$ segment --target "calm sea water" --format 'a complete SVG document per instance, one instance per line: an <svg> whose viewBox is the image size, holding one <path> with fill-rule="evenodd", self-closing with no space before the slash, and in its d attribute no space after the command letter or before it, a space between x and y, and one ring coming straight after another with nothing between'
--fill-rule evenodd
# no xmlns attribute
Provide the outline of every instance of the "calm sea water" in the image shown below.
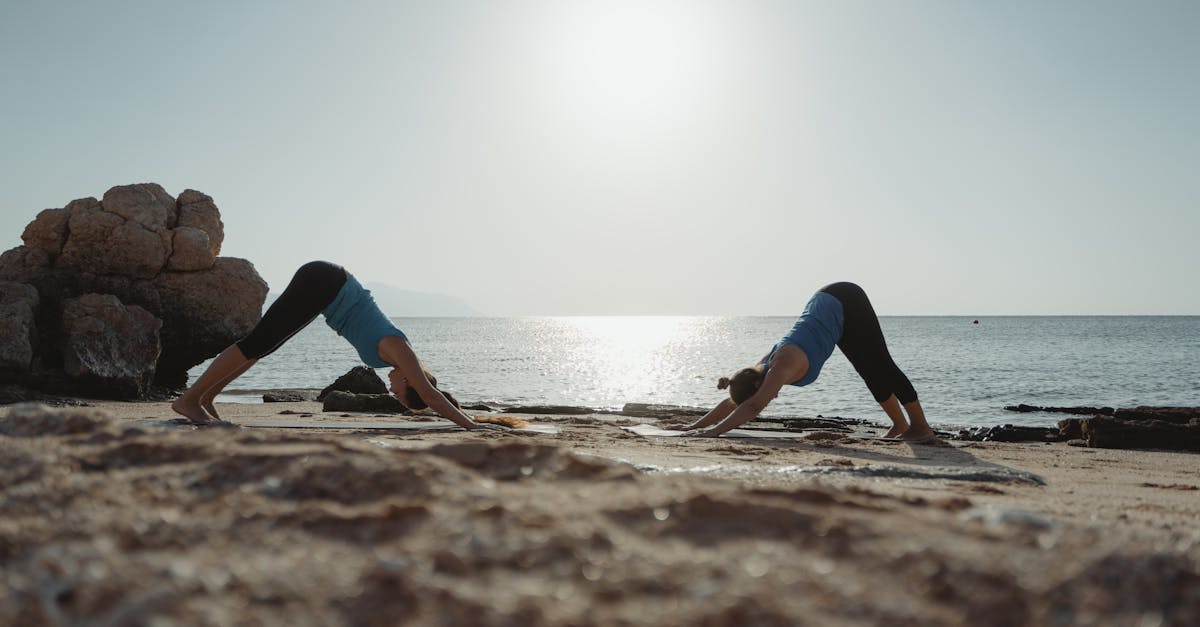
<svg viewBox="0 0 1200 627"><path fill-rule="evenodd" d="M1200 406L1200 316L1148 317L988 317L975 319L960 317L885 317L880 320L893 357L914 383L931 423L942 428L1002 424L1050 425L1062 416L1005 412L1002 406L1015 404L1120 406L1151 405ZM419 357L438 376L440 385L465 402L578 405L599 408L618 408L627 402L712 406L723 397L715 388L716 378L759 360L795 321L790 317L525 317L521 318L398 318L393 321L405 331ZM229 386L231 391L276 388L322 388L359 362L352 348L319 320ZM840 351L835 351L815 384L802 388L787 387L765 412L765 416L836 416L887 420ZM244 400L258 397L229 395L220 400Z"/></svg>

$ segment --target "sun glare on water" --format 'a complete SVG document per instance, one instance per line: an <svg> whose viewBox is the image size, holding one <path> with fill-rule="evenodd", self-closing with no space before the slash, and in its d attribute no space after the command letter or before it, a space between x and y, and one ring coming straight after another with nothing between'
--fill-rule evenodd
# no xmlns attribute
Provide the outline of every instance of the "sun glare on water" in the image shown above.
<svg viewBox="0 0 1200 627"><path fill-rule="evenodd" d="M669 384L679 373L681 358L686 361L685 353L703 347L702 339L709 322L695 317L647 316L593 316L555 318L565 337L571 337L566 363L581 374L602 398L631 398L653 400L659 385Z"/></svg>

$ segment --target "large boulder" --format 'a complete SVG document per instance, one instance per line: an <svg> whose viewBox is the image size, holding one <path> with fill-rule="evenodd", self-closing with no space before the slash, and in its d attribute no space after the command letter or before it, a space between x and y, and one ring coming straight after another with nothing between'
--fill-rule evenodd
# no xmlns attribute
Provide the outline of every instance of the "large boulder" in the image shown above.
<svg viewBox="0 0 1200 627"><path fill-rule="evenodd" d="M69 210L67 238L57 265L98 274L113 274L136 278L151 279L162 271L170 254L171 234L167 228L157 225L165 221L152 208L124 207L124 214L146 219L148 223L131 220L99 203L92 205L77 200Z"/></svg>
<svg viewBox="0 0 1200 627"><path fill-rule="evenodd" d="M175 271L195 271L211 268L215 262L215 258L208 235L205 231L192 227L179 227L174 230L172 245L173 250L167 264L167 269Z"/></svg>
<svg viewBox="0 0 1200 627"><path fill-rule="evenodd" d="M146 228L152 230L173 228L176 224L178 217L176 200L157 184L146 183L113 187L105 193L101 203L105 210Z"/></svg>
<svg viewBox="0 0 1200 627"><path fill-rule="evenodd" d="M0 371L21 372L31 369L36 345L36 326L35 319L40 299L36 289L26 284L4 281L0 281Z"/></svg>
<svg viewBox="0 0 1200 627"><path fill-rule="evenodd" d="M36 218L26 228L22 235L22 239L28 247L45 251L51 259L60 254L66 240L69 214L66 209L46 209L38 214Z"/></svg>
<svg viewBox="0 0 1200 627"><path fill-rule="evenodd" d="M143 396L152 382L160 353L159 332L163 322L137 305L127 306L114 296L105 294L87 294L64 302L62 312L63 370L80 388L96 396L124 399L134 399Z"/></svg>
<svg viewBox="0 0 1200 627"><path fill-rule="evenodd" d="M153 281L161 300L161 316L164 322L162 334L163 353L159 363L158 383L170 387L185 386L188 369L214 355L249 333L260 319L268 287L249 261L236 258L218 258L210 269L197 272L164 272Z"/></svg>
<svg viewBox="0 0 1200 627"><path fill-rule="evenodd" d="M51 259L48 253L44 250L27 246L18 246L0 254L0 280L27 283L31 283L39 277L43 276L51 266Z"/></svg>
<svg viewBox="0 0 1200 627"><path fill-rule="evenodd" d="M268 286L246 260L217 257L224 238L224 226L212 198L195 190L185 190L176 201L158 184L146 183L111 188L98 200L93 197L74 200L61 209L42 210L22 233L24 244L0 254L0 280L33 286L39 301L30 329L36 328L36 336L23 333L24 323L6 314L3 340L9 364L24 373L7 372L0 365L0 384L33 382L45 390L61 394L94 394L94 387L64 373L68 361L64 309L66 303L89 293L115 296L124 307L138 306L163 322L158 336L161 350L155 370L156 383L170 388L186 385L188 370L247 334L259 320ZM25 360L25 344L32 347L32 358ZM131 388L145 390L140 382ZM123 365L112 364L120 372Z"/></svg>
<svg viewBox="0 0 1200 627"><path fill-rule="evenodd" d="M181 193L177 201L178 207L178 218L177 227L194 227L207 233L212 255L219 256L224 237L224 226L220 218L220 213L210 196L195 190L188 189Z"/></svg>

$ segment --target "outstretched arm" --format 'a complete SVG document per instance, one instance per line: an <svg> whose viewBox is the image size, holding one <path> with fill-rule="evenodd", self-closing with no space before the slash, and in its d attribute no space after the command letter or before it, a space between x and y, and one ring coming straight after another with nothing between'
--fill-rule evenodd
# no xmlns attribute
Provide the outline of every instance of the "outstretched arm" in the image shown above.
<svg viewBox="0 0 1200 627"><path fill-rule="evenodd" d="M713 427L696 435L708 437L716 437L757 417L778 394L783 386L797 379L790 363L779 363L783 360L777 360L768 369L761 385L753 395L739 405L722 420ZM804 359L804 369L807 370L807 359Z"/></svg>
<svg viewBox="0 0 1200 627"><path fill-rule="evenodd" d="M737 406L729 397L722 401L699 420L683 429L687 431L704 428L713 425L729 416L735 410Z"/></svg>
<svg viewBox="0 0 1200 627"><path fill-rule="evenodd" d="M424 402L439 415L468 430L485 429L491 428L475 422L447 400L445 396L432 385L426 377L418 359L407 342L398 336L387 336L380 342L378 351L381 358L394 366L395 370L389 375L390 379L398 374L406 379L407 385L413 388Z"/></svg>

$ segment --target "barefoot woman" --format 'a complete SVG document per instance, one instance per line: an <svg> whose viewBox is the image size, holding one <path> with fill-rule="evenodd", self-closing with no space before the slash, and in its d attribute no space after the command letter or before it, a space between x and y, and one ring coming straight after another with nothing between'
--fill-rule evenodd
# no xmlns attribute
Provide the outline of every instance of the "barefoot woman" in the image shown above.
<svg viewBox="0 0 1200 627"><path fill-rule="evenodd" d="M937 438L927 423L914 387L890 357L877 317L865 292L853 283L840 282L825 286L810 299L800 317L791 330L757 365L739 370L732 378L721 378L718 389L729 388L731 395L688 429L701 436L717 436L755 418L778 394L784 385L805 386L815 381L824 363L831 355L835 345L840 348L894 424L885 436L912 442L927 442Z"/></svg>
<svg viewBox="0 0 1200 627"><path fill-rule="evenodd" d="M354 346L363 362L372 368L394 367L389 376L393 393L410 409L431 408L440 415L467 429L491 429L491 425L480 425L462 413L455 402L435 387L436 380L423 367L412 350L405 335L382 314L368 291L342 267L328 262L314 261L301 267L284 291L245 338L224 350L185 393L172 403L172 409L196 424L221 423L212 401L216 395L258 360L274 351L322 313L327 324Z"/></svg>

